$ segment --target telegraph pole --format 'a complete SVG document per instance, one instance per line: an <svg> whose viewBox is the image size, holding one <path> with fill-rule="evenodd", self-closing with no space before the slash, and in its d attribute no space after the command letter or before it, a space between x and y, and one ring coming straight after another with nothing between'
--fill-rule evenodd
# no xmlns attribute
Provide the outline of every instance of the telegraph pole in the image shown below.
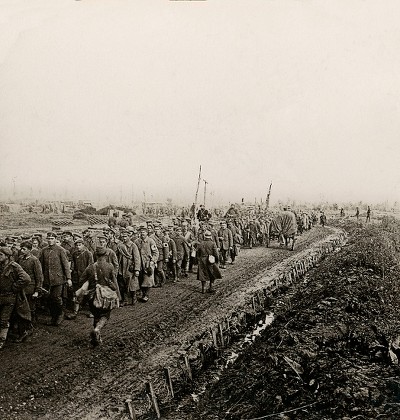
<svg viewBox="0 0 400 420"><path fill-rule="evenodd" d="M268 210L270 198L271 190L272 186L272 182L271 182L269 187L269 191L267 195L266 202L266 210Z"/></svg>
<svg viewBox="0 0 400 420"><path fill-rule="evenodd" d="M208 182L208 180L207 182L204 178L203 180L204 184L204 196L203 203L205 208L206 200L206 190Z"/></svg>
<svg viewBox="0 0 400 420"><path fill-rule="evenodd" d="M195 221L196 217L197 202L199 187L201 179L201 166L200 164L197 186L195 197L194 207L193 214L193 218Z"/></svg>

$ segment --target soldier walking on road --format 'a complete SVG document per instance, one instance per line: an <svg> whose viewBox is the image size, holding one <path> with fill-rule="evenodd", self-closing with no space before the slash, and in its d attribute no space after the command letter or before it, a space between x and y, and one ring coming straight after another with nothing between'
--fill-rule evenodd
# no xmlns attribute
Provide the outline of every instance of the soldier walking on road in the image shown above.
<svg viewBox="0 0 400 420"><path fill-rule="evenodd" d="M220 268L225 269L229 253L233 248L233 236L231 230L228 229L226 221L223 221L220 223L221 227L218 232L218 234L220 245L220 257L221 259L220 264Z"/></svg>
<svg viewBox="0 0 400 420"><path fill-rule="evenodd" d="M168 228L163 229L164 241L168 244L168 248L169 250L167 272L168 272L172 273L173 279L173 283L175 283L178 279L178 275L176 263L177 261L177 249L176 244L173 238L170 237L170 233Z"/></svg>
<svg viewBox="0 0 400 420"><path fill-rule="evenodd" d="M121 306L128 305L130 299L133 306L135 304L137 299L136 294L140 289L139 283L140 261L140 254L137 245L131 241L128 231L124 230L121 233L122 242L118 244L117 254L119 265L117 280L118 278L118 285L121 295Z"/></svg>
<svg viewBox="0 0 400 420"><path fill-rule="evenodd" d="M140 236L135 242L139 250L140 255L141 259L141 263L139 275L139 283L141 288L142 294L141 300L146 303L149 299L149 289L155 286L154 279L154 268L156 265L159 258L159 252L156 244L153 239L148 236L148 230L146 226L140 226Z"/></svg>
<svg viewBox="0 0 400 420"><path fill-rule="evenodd" d="M215 243L212 238L212 235L210 231L204 231L204 240L200 241L197 248L198 268L197 279L201 281L202 288L202 292L204 295L205 291L206 283L209 282L209 286L208 293L215 293L214 287L214 283L215 279L221 279L222 277L217 265L219 256L217 247Z"/></svg>
<svg viewBox="0 0 400 420"><path fill-rule="evenodd" d="M239 239L239 231L238 229L231 220L227 222L227 228L232 232L233 244L233 245L229 252L231 260L231 264L234 264L236 256L238 255L237 249L239 249L236 247L240 246Z"/></svg>
<svg viewBox="0 0 400 420"><path fill-rule="evenodd" d="M75 319L78 313L80 306L79 302L76 299L74 294L81 286L81 282L80 278L87 267L94 262L93 255L85 246L82 238L77 238L75 241L75 248L72 252L71 278L72 282L72 290L71 287L68 291L68 297L73 307L73 312L71 313L65 314L65 318L69 320Z"/></svg>
<svg viewBox="0 0 400 420"><path fill-rule="evenodd" d="M182 272L184 277L187 277L188 275L186 271L186 267L187 263L186 263L189 259L190 254L190 250L185 238L182 234L182 228L178 226L175 230L175 234L173 238L175 242L177 251L177 259L176 263L177 271L177 278L180 279Z"/></svg>
<svg viewBox="0 0 400 420"><path fill-rule="evenodd" d="M24 291L30 308L31 317L31 321L23 320L20 323L20 337L16 340L20 342L24 340L32 333L33 329L32 322L36 322L36 304L39 292L43 284L43 277L42 268L40 264L39 259L31 254L32 244L30 241L25 241L20 244L20 257L18 262L24 271L29 275L30 279L29 285L25 287Z"/></svg>
<svg viewBox="0 0 400 420"><path fill-rule="evenodd" d="M157 247L159 255L156 268L155 275L155 279L156 287L162 287L166 280L166 276L165 271L168 263L169 255L169 247L167 242L165 239L160 225L156 225L154 228L154 234L150 236L154 241Z"/></svg>
<svg viewBox="0 0 400 420"><path fill-rule="evenodd" d="M114 266L114 269L117 277L119 266L119 264L118 259L116 253L113 249L108 247L108 241L106 236L104 235L100 235L96 237L98 238L97 239L100 247L106 248L107 252L106 253L106 261Z"/></svg>
<svg viewBox="0 0 400 420"><path fill-rule="evenodd" d="M118 288L113 265L107 262L106 261L106 248L101 247L97 247L95 252L96 262L88 266L82 275L81 280L83 284L82 288L77 291L77 295L78 299L81 299L83 294L87 293L89 297L89 306L90 310L93 315L93 328L90 335L91 337L91 343L94 347L98 345L102 342L101 335L101 330L106 324L110 317L111 309L98 308L94 305L94 301L97 285L106 286L118 294Z"/></svg>
<svg viewBox="0 0 400 420"><path fill-rule="evenodd" d="M60 325L63 319L63 297L65 297L67 293L67 286L72 287L71 274L70 267L65 250L60 246L56 244L57 235L53 232L49 232L47 235L48 246L43 248L40 260L43 272L45 288L49 288L49 307L51 318L49 325L58 326Z"/></svg>
<svg viewBox="0 0 400 420"><path fill-rule="evenodd" d="M23 292L24 288L29 285L30 281L29 275L24 271L20 265L12 261L12 251L6 247L0 247L0 349L4 347L8 332L10 319L18 297L18 293L22 293L21 299L26 298ZM26 319L30 320L30 312L26 314Z"/></svg>

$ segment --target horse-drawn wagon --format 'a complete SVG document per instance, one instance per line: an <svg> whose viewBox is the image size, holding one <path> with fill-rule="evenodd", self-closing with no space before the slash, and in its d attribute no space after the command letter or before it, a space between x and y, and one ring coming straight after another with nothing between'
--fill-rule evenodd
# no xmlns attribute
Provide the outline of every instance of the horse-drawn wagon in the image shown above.
<svg viewBox="0 0 400 420"><path fill-rule="evenodd" d="M291 244L291 250L293 250L295 244L297 232L297 224L296 217L294 213L290 211L284 211L274 217L268 224L267 228L266 241L266 246L269 247L271 240L278 240L281 247L287 247Z"/></svg>

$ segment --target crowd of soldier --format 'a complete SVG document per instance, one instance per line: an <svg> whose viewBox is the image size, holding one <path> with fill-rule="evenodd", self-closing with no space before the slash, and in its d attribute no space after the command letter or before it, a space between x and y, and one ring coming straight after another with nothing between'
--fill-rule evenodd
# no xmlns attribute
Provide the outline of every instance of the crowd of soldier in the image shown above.
<svg viewBox="0 0 400 420"><path fill-rule="evenodd" d="M216 279L222 278L221 271L227 267L228 261L233 265L242 245L250 247L265 244L268 233L268 216L264 214L242 216L234 206L230 207L223 220L216 222L210 220L211 215L202 205L196 216L199 222L194 223L192 218L172 218L172 224L165 226L159 221L148 221L145 225L135 226L129 217L118 218L112 214L105 229L87 229L82 233L67 231L61 232L51 231L44 238L42 234L26 235L20 238L8 237L0 241L0 349L4 346L11 324L14 341L21 342L31 335L37 318L37 306L46 307L50 315L49 325L58 326L66 319L71 320L75 319L81 307L89 304L90 316L95 317L91 334L92 345L97 345L101 340L100 331L110 317L109 311L104 313L94 310L91 300L96 283L107 285L117 292L120 300L120 307L148 301L152 287L161 287L168 281L175 283L192 272L194 266L198 265L197 278L201 283L201 293L215 293L214 283ZM76 296L86 279L91 286L83 298Z"/></svg>

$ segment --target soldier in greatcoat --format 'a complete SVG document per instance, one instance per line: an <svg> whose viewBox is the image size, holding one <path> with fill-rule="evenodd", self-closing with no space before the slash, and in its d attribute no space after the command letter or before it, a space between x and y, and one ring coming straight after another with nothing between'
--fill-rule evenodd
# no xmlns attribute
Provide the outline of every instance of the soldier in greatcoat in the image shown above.
<svg viewBox="0 0 400 420"><path fill-rule="evenodd" d="M185 261L185 265L186 271L193 272L193 265L195 265L196 261L196 254L197 240L196 235L194 229L190 228L188 221L184 221L182 224L182 234L184 237L189 247L190 251L189 256L187 261Z"/></svg>
<svg viewBox="0 0 400 420"><path fill-rule="evenodd" d="M41 252L40 241L38 237L34 236L33 236L31 240L32 245L31 254L39 259L40 257Z"/></svg>
<svg viewBox="0 0 400 420"><path fill-rule="evenodd" d="M12 260L12 251L6 247L0 247L0 349L3 348L6 340L9 328L9 324L12 313L15 308L20 316L28 321L32 320L28 304L23 289L29 285L30 281L29 275L23 270L21 266Z"/></svg>
<svg viewBox="0 0 400 420"><path fill-rule="evenodd" d="M120 297L116 278L114 268L111 264L106 261L106 248L101 247L97 247L95 252L96 262L88 266L81 276L82 286L76 293L78 300L81 300L83 295L88 295L89 307L93 317L93 328L90 334L92 347L95 347L102 343L101 331L108 321L109 320L112 309L97 308L94 304L94 300L97 285L109 287L111 290L115 291L119 299Z"/></svg>
<svg viewBox="0 0 400 420"><path fill-rule="evenodd" d="M239 239L240 235L239 234L239 230L235 225L232 220L228 220L227 224L227 228L232 232L233 243L233 247L229 250L231 260L231 264L234 264L236 256L238 255L238 250L240 247L240 243Z"/></svg>
<svg viewBox="0 0 400 420"><path fill-rule="evenodd" d="M84 237L83 238L85 247L94 255L95 254L96 246L96 242L94 238L93 237L93 232L90 230L88 229L83 232Z"/></svg>
<svg viewBox="0 0 400 420"><path fill-rule="evenodd" d="M107 234L108 239L107 244L107 248L112 249L116 254L118 247L119 242L120 244L120 240L116 238L116 233L118 232L114 229L109 229L108 233Z"/></svg>
<svg viewBox="0 0 400 420"><path fill-rule="evenodd" d="M141 288L142 294L141 300L146 303L149 299L149 289L155 286L154 277L154 269L156 265L159 258L159 252L156 244L153 239L148 236L148 230L146 226L140 226L140 236L135 242L139 250L140 255L141 259L141 263L139 275L139 283Z"/></svg>
<svg viewBox="0 0 400 420"><path fill-rule="evenodd" d="M169 228L164 228L163 233L165 242L168 244L169 253L168 256L168 270L171 274L172 272L173 279L173 283L175 283L178 279L178 272L176 264L177 260L177 249L175 241L171 236L170 238L170 232Z"/></svg>
<svg viewBox="0 0 400 420"><path fill-rule="evenodd" d="M159 254L155 272L155 279L156 287L162 287L166 280L166 275L165 271L168 263L169 255L169 248L168 244L165 239L160 225L158 223L154 228L154 233L150 236L154 241L157 247Z"/></svg>
<svg viewBox="0 0 400 420"><path fill-rule="evenodd" d="M75 246L73 238L72 232L68 231L63 231L63 236L61 242L61 246L66 250L68 259L71 263L72 259L72 253L75 249Z"/></svg>
<svg viewBox="0 0 400 420"><path fill-rule="evenodd" d="M179 279L182 272L185 277L189 276L187 275L186 268L186 263L189 259L190 253L190 249L187 243L185 238L182 234L182 229L179 225L175 229L175 234L173 238L175 242L177 251L177 258L176 262L177 272L177 278Z"/></svg>
<svg viewBox="0 0 400 420"><path fill-rule="evenodd" d="M24 289L25 294L29 305L31 316L31 321L21 319L19 323L20 337L15 341L22 342L33 332L33 327L32 322L36 322L36 305L38 296L43 284L43 277L42 268L39 259L34 256L31 252L32 248L32 243L29 241L23 241L20 245L20 256L18 262L24 271L29 275L30 283Z"/></svg>
<svg viewBox="0 0 400 420"><path fill-rule="evenodd" d="M105 256L106 262L110 263L113 265L116 276L117 276L119 267L119 263L118 258L115 251L111 248L108 247L108 240L106 236L104 235L99 235L98 237L97 235L97 240L100 247L105 248L106 248L106 252ZM95 261L96 260L96 256L94 256ZM117 246L116 251L118 248Z"/></svg>
<svg viewBox="0 0 400 420"><path fill-rule="evenodd" d="M229 251L233 249L233 236L231 230L228 229L226 221L221 221L220 226L221 226L218 232L218 234L220 245L220 257L221 259L220 264L220 268L221 268L225 269Z"/></svg>
<svg viewBox="0 0 400 420"><path fill-rule="evenodd" d="M205 292L206 283L209 282L209 286L208 293L215 293L214 287L214 283L215 279L220 279L222 277L217 265L219 257L218 251L217 247L215 243L212 239L212 235L210 231L204 231L204 240L201 240L198 245L197 250L198 268L197 279L201 281L202 289L202 293L206 293ZM211 258L214 261L210 261Z"/></svg>
<svg viewBox="0 0 400 420"><path fill-rule="evenodd" d="M56 244L57 235L53 232L49 232L47 235L48 246L43 249L40 257L44 278L44 285L49 291L49 306L51 317L49 325L58 326L60 325L63 319L63 297L65 298L67 294L66 286L67 286L72 288L72 284L70 267L65 250L60 246Z"/></svg>
<svg viewBox="0 0 400 420"><path fill-rule="evenodd" d="M220 244L217 230L214 227L214 223L209 221L207 230L208 230L211 232L213 241L214 241L217 247L217 249L220 249Z"/></svg>
<svg viewBox="0 0 400 420"><path fill-rule="evenodd" d="M93 255L85 246L82 238L77 238L75 241L75 247L72 253L71 271L72 289L69 289L68 294L68 298L73 308L73 312L65 315L65 319L72 320L76 318L79 311L80 305L76 299L74 293L80 288L82 284L80 279L83 273L88 266L94 262Z"/></svg>
<svg viewBox="0 0 400 420"><path fill-rule="evenodd" d="M137 245L131 241L128 231L124 230L121 233L122 242L119 243L117 250L117 254L119 265L118 274L117 278L122 300L120 304L122 306L127 305L131 302L133 306L137 299L136 294L140 289L139 282L140 262L140 254Z"/></svg>

